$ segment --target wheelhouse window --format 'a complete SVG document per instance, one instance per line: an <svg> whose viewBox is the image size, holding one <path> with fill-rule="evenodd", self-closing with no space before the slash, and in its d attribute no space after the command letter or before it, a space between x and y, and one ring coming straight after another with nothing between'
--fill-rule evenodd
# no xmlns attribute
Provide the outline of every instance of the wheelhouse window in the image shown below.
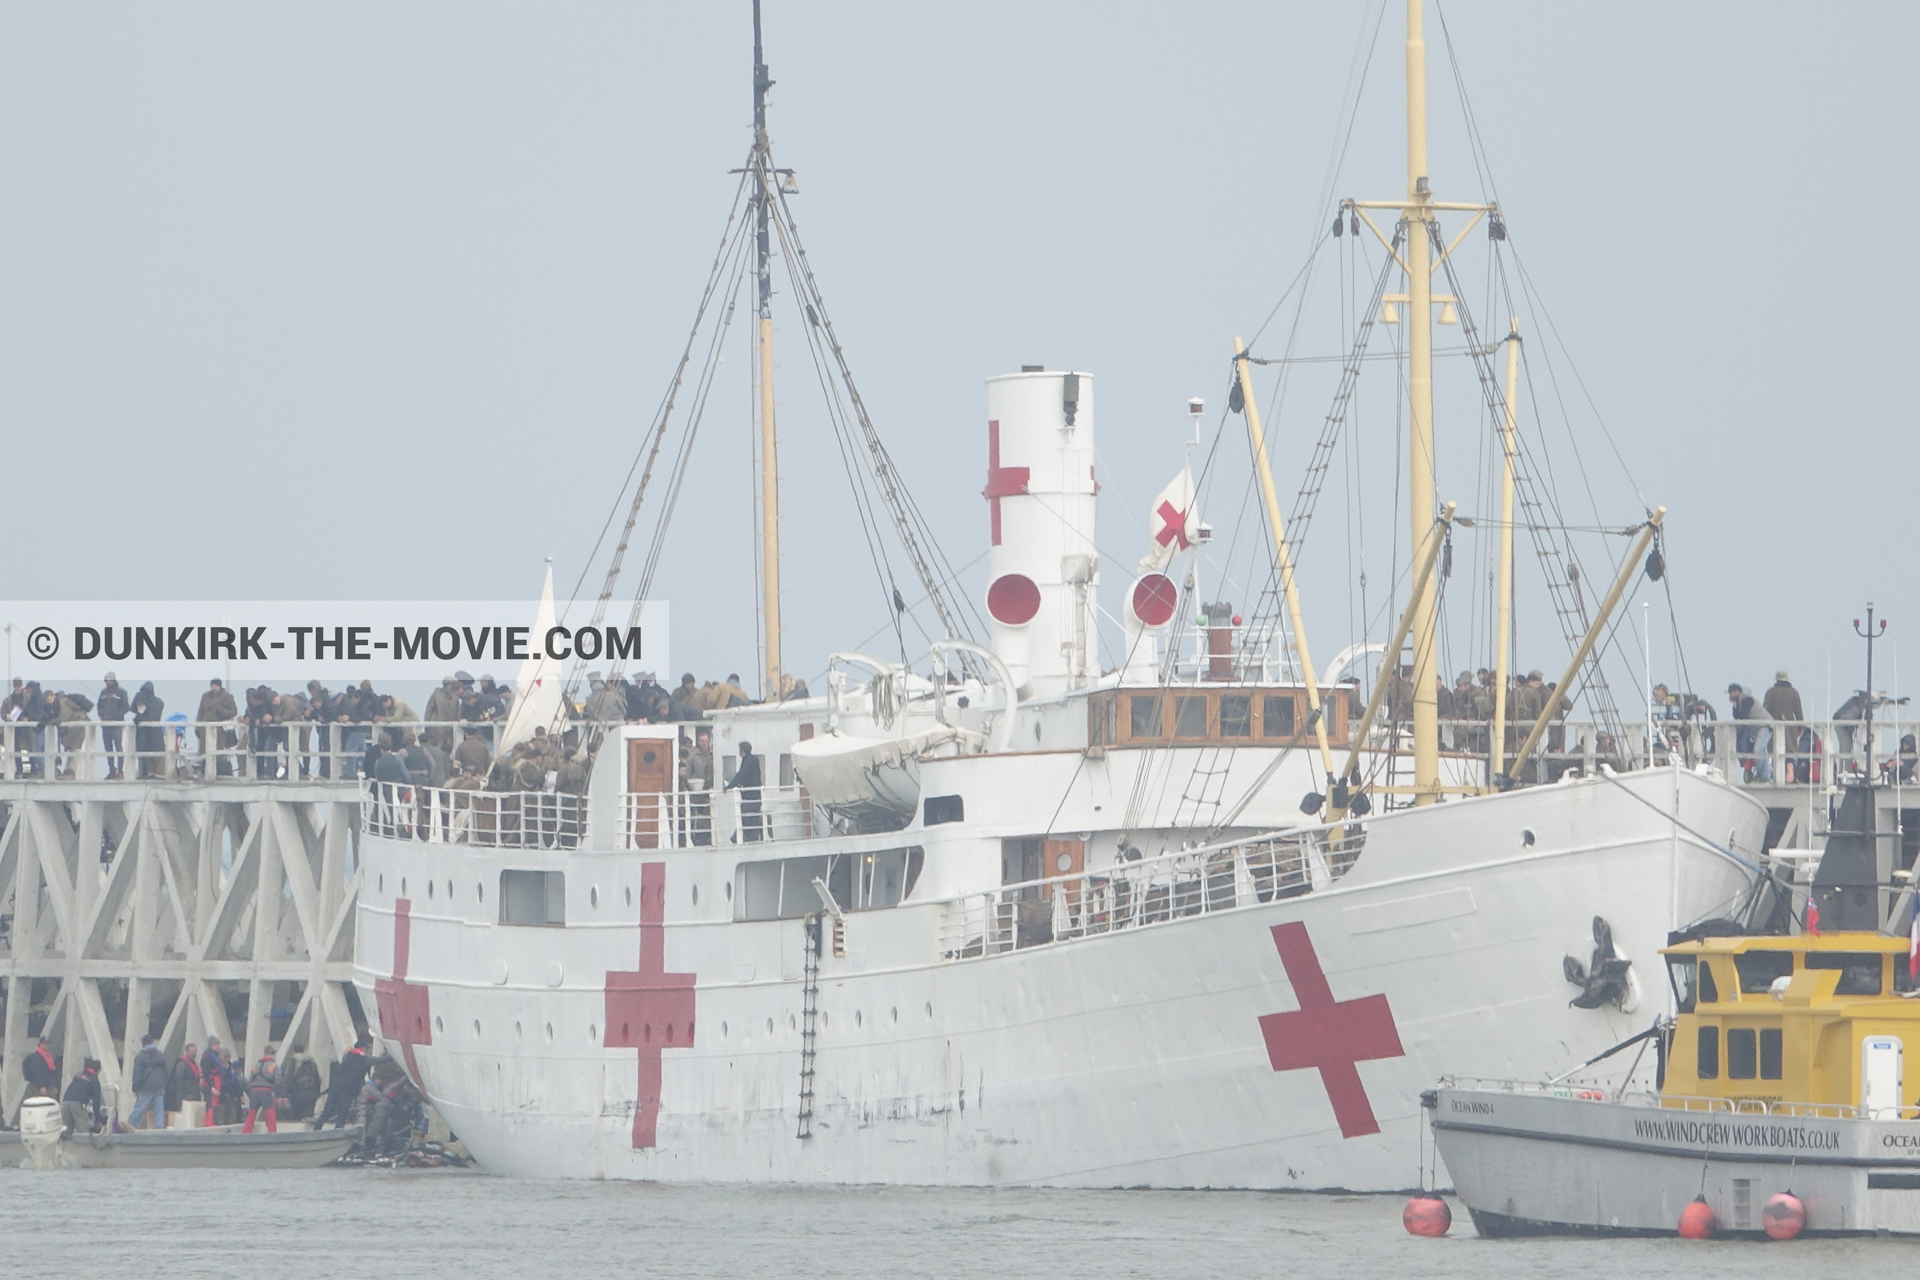
<svg viewBox="0 0 1920 1280"><path fill-rule="evenodd" d="M1699 965L1698 971L1699 983L1699 1000L1703 1003L1717 1003L1719 998L1711 964L1702 961Z"/></svg>
<svg viewBox="0 0 1920 1280"><path fill-rule="evenodd" d="M1793 973L1793 953L1780 950L1752 950L1734 956L1740 992L1747 994L1763 994L1768 992L1776 979Z"/></svg>
<svg viewBox="0 0 1920 1280"><path fill-rule="evenodd" d="M1810 970L1841 970L1841 976L1835 988L1835 995L1876 996L1882 993L1882 959L1880 953L1810 952L1806 956L1805 967Z"/></svg>
<svg viewBox="0 0 1920 1280"><path fill-rule="evenodd" d="M1295 736L1295 701L1291 695L1267 695L1262 698L1262 736L1270 738L1285 738Z"/></svg>
<svg viewBox="0 0 1920 1280"><path fill-rule="evenodd" d="M1163 736L1163 698L1159 695L1142 695L1137 694L1129 696L1129 729L1131 738L1158 738Z"/></svg>
<svg viewBox="0 0 1920 1280"><path fill-rule="evenodd" d="M1183 696L1175 698L1175 720L1174 737L1179 738L1206 738L1208 734L1207 698L1203 695Z"/></svg>
<svg viewBox="0 0 1920 1280"><path fill-rule="evenodd" d="M1693 1012L1698 998L1697 983L1698 966L1695 958L1690 956L1668 957L1669 978L1676 1000L1677 1011L1684 1014Z"/></svg>
<svg viewBox="0 0 1920 1280"><path fill-rule="evenodd" d="M1252 733L1252 699L1250 695L1223 695L1219 700L1219 736L1241 738L1250 737Z"/></svg>
<svg viewBox="0 0 1920 1280"><path fill-rule="evenodd" d="M1698 1030L1696 1049L1696 1075L1701 1079L1717 1079L1719 1075L1719 1029L1715 1026L1701 1026Z"/></svg>
<svg viewBox="0 0 1920 1280"><path fill-rule="evenodd" d="M565 877L563 872L532 870L502 870L500 874L499 922L508 925L561 926L565 925Z"/></svg>
<svg viewBox="0 0 1920 1280"><path fill-rule="evenodd" d="M1783 1033L1781 1028L1762 1028L1759 1033L1760 1078L1770 1080L1782 1079L1782 1067Z"/></svg>

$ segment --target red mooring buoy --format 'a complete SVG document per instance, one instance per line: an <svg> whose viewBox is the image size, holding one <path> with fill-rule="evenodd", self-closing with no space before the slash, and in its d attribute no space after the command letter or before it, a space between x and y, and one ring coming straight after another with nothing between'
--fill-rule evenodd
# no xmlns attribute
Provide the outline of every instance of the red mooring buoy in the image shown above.
<svg viewBox="0 0 1920 1280"><path fill-rule="evenodd" d="M1805 1206L1801 1200L1788 1191L1771 1196L1764 1205L1762 1216L1763 1228L1769 1237L1776 1240L1788 1240L1794 1238L1804 1229L1806 1222Z"/></svg>
<svg viewBox="0 0 1920 1280"><path fill-rule="evenodd" d="M1403 1225L1409 1233L1419 1236L1434 1238L1445 1236L1451 1227L1452 1215L1448 1203L1435 1192L1423 1192L1415 1195L1408 1202L1403 1212Z"/></svg>
<svg viewBox="0 0 1920 1280"><path fill-rule="evenodd" d="M1703 1196L1698 1196L1683 1209L1678 1223L1678 1234L1684 1239L1710 1239L1715 1231L1715 1215Z"/></svg>

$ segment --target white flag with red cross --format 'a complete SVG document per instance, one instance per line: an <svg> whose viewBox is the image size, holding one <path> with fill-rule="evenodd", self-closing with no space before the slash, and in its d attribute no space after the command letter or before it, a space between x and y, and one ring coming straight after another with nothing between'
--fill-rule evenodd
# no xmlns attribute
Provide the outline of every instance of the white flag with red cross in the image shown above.
<svg viewBox="0 0 1920 1280"><path fill-rule="evenodd" d="M1142 573L1163 571L1176 554L1191 547L1198 524L1190 469L1184 467L1152 502L1149 520L1150 541L1147 555L1139 562L1138 571Z"/></svg>

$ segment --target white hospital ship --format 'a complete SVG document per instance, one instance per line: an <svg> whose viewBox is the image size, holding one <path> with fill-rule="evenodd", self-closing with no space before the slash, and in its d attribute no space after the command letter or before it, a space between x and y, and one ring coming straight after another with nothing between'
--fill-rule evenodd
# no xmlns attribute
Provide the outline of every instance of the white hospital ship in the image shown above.
<svg viewBox="0 0 1920 1280"><path fill-rule="evenodd" d="M1645 1025L1664 996L1652 967L1670 929L1737 911L1753 889L1767 813L1715 774L1682 766L1528 771L1551 713L1493 745L1441 734L1433 701L1435 560L1450 515L1415 471L1413 583L1391 652L1413 650L1412 738L1377 729L1382 698L1350 696L1306 653L1284 537L1271 546L1292 625L1260 629L1214 614L1194 627L1192 490L1175 482L1128 600L1126 661L1104 671L1096 657L1095 377L1030 368L988 379L979 440L987 500L988 635L939 641L914 665L843 651L817 694L709 713L716 757L762 761L762 788L688 792L675 768L688 725L609 725L584 731L594 753L585 794L368 790L355 979L385 1042L488 1170L533 1176L779 1182L1390 1189L1418 1180L1422 1090L1443 1073L1508 1078L1593 1054ZM1353 231L1380 218L1404 287L1415 464L1430 455L1433 280L1444 218L1499 218L1491 206L1438 204L1426 178L1421 0L1409 0L1409 186L1397 200L1340 206ZM766 466L772 467L771 329L766 320L768 243L784 250L817 339L841 355L796 244L765 131L756 17L757 140L743 180L741 273L758 272ZM1562 956L1587 953L1597 915L1632 969L1596 1008L1574 1007ZM767 688L780 689L777 582L767 593ZM1625 586L1659 525L1655 514L1620 571ZM1282 528L1263 449L1256 452L1272 530ZM1568 663L1577 677L1612 599ZM1246 361L1239 405L1260 438ZM1413 784L1394 787L1392 768L1412 755Z"/></svg>

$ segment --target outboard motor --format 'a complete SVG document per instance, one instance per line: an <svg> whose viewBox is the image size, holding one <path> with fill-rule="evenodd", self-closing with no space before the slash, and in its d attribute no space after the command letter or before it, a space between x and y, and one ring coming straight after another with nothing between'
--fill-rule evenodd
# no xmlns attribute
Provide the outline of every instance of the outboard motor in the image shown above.
<svg viewBox="0 0 1920 1280"><path fill-rule="evenodd" d="M60 1164L59 1144L65 1129L61 1106L56 1100L48 1097L33 1097L23 1101L18 1115L22 1144L30 1159L33 1168L41 1170L55 1168Z"/></svg>

